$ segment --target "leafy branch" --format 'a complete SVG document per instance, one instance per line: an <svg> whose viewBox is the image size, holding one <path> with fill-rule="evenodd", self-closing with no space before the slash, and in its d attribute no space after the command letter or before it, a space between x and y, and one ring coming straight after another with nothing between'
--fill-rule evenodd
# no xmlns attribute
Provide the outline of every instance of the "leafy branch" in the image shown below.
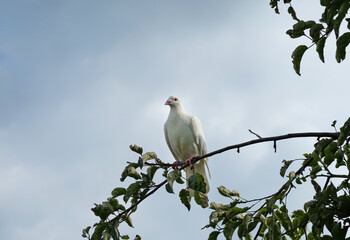
<svg viewBox="0 0 350 240"><path fill-rule="evenodd" d="M307 37L312 43L309 47L305 45L300 45L292 52L293 65L295 72L300 76L300 63L305 51L316 45L316 50L321 61L325 63L324 52L325 42L332 32L334 32L336 40L336 50L335 59L339 63L346 59L346 49L350 42L350 31L340 34L340 27L344 19L347 21L347 29L350 29L350 18L345 18L350 7L350 0L321 0L321 6L325 8L319 21L310 20L308 21L300 20L297 16L295 11L291 3L293 0L284 0L284 4L289 4L288 12L297 23L292 26L294 27L286 32L291 38ZM270 6L279 14L278 0L270 0ZM309 29L309 34L304 32Z"/></svg>
<svg viewBox="0 0 350 240"><path fill-rule="evenodd" d="M94 231L91 237L89 233L91 227L89 226L83 230L83 237L94 240L99 239L130 239L129 235L122 235L119 231L119 225L124 222L133 228L131 214L136 211L139 204L144 200L149 197L165 185L168 192L173 194L173 183L176 182L180 184L184 183L183 178L180 171L190 165L181 162L178 170L172 170L172 164L168 164L161 161L154 152L148 152L144 154L142 148L136 145L130 146L131 150L139 154L139 158L137 162L129 162L122 173L120 179L122 182L127 178L135 180L126 188L118 187L113 190L109 199L101 204L96 204L92 211L100 218L99 222L93 225ZM235 149L239 152L240 148L264 142L272 142L276 152L276 142L283 139L307 137L328 137L335 139L340 137L341 133L319 132L310 132L308 133L294 133L272 137L260 138L238 144L233 145L214 151L202 156L194 157L192 161L194 163L204 158L210 157L229 150ZM281 189L274 194L263 198L252 200L245 200L239 197L239 193L236 191L231 192L220 186L219 191L223 195L231 198L238 197L231 206L241 204L253 203L246 211L253 208L260 201L270 199L253 213L261 215L266 206L271 206L272 198L276 198L283 193L290 191L292 185L291 182L311 163L312 157L311 160L305 162L303 166L296 173ZM201 194L205 188L205 184L202 176L194 174L188 181L188 187L181 190L179 196L182 203L190 210L190 206L189 188L195 190L195 202L203 207L203 199ZM153 182L153 178L158 170L163 170L162 176L167 179L157 184ZM220 229L227 235L226 227ZM215 207L215 203L211 203L210 208ZM142 239L137 234L135 240ZM124 204L119 203L121 196ZM130 206L123 205L130 202ZM267 210L263 215L269 212ZM243 214L244 210L239 213Z"/></svg>
<svg viewBox="0 0 350 240"><path fill-rule="evenodd" d="M345 239L346 234L350 224L350 198L349 194L350 190L350 165L349 161L350 157L350 117L345 123L338 134L326 138L318 139L313 152L309 154L304 154L303 164L295 171L291 171L286 175L286 171L296 160L288 161L284 160L280 171L280 175L288 179L277 192L266 197L242 201L239 193L235 190L231 192L222 186L218 189L220 194L233 200L228 204L211 203L210 207L213 211L210 216L209 224L205 227L214 229L209 236L209 240L215 240L220 234L224 235L226 239L232 239L233 234L237 229L237 234L240 239L253 239L253 234L255 235L254 239L288 239L287 236L293 239L299 239L303 236L307 239ZM294 210L291 215L288 211L287 202L288 196L292 189L299 185L307 182L311 183L315 191L314 199L304 203L304 209ZM327 177L326 183L322 189L319 185L318 181L320 177ZM336 187L332 179L341 178L343 181ZM343 174L332 173L330 166L338 170ZM323 234L325 227L331 235ZM308 233L307 226L311 224L312 228ZM308 169L310 173L304 176L304 173ZM343 173L347 170L347 174Z"/></svg>

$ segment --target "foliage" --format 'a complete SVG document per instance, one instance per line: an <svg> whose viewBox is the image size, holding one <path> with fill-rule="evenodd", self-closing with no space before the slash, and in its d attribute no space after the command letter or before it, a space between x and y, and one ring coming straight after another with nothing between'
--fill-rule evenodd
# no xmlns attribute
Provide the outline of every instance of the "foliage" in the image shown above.
<svg viewBox="0 0 350 240"><path fill-rule="evenodd" d="M205 228L213 228L208 240L214 240L222 233L226 239L232 239L235 231L240 239L264 239L306 239L310 240L317 239L345 239L350 223L350 153L350 117L341 129L338 138L322 138L316 144L313 152L305 155L301 166L296 172L292 171L286 174L291 165L295 164L298 160L284 161L279 174L287 179L286 183L274 194L260 199L246 200L240 197L237 191L230 191L222 186L218 188L220 194L232 201L228 204L222 204L213 202L209 205L212 210L209 223ZM305 203L303 207L290 213L287 204L287 198L292 189L302 184L312 184L314 191L314 197ZM324 182L323 186L319 185ZM341 174L334 173L341 172Z"/></svg>
<svg viewBox="0 0 350 240"><path fill-rule="evenodd" d="M350 31L340 33L340 28L343 22L348 25L344 29L350 30L350 18L346 18L350 7L350 0L320 0L320 3L324 10L319 20L302 20L298 18L296 12L291 4L292 0L283 0L284 4L289 4L288 12L296 22L291 29L286 32L291 38L307 37L311 42L311 46L302 45L298 46L292 53L293 65L295 72L300 76L300 63L305 51L316 45L316 50L321 61L325 63L324 52L325 42L333 31L336 39L336 50L335 59L339 63L346 59L346 49L350 42ZM270 6L274 9L276 13L279 13L279 0L270 0Z"/></svg>
<svg viewBox="0 0 350 240"><path fill-rule="evenodd" d="M209 236L208 240L216 240L221 233L226 239L232 239L235 233L241 239L264 239L311 239L344 239L350 224L350 186L349 182L350 176L350 147L349 143L350 137L350 117L338 133L333 134L333 136L320 139L316 142L313 153L304 154L303 159L284 161L279 174L286 179L285 184L275 193L266 197L250 200L243 199L237 190L232 191L223 186L217 188L219 193L226 199L230 200L229 204L211 202L209 208L213 210L209 217L209 224L204 227L213 229ZM99 222L84 229L82 236L91 240L130 239L129 235L120 233L119 228L120 224L124 223L133 228L131 216L137 209L138 204L165 185L165 189L169 194L174 194L173 184L182 184L186 181L181 175L181 170L188 166L180 163L180 170L173 170L171 164L163 163L154 152L143 153L143 149L133 144L130 149L139 155L137 162L129 162L122 172L120 179L123 183L128 178L131 182L127 188L119 187L115 188L108 199L100 204L96 204L91 210L100 218ZM191 207L189 189L195 190L195 202L202 207L207 207L203 204L204 198L205 184L200 174L194 174L188 181L187 186L179 192L180 201L189 211ZM314 191L314 198L307 201L302 208L289 213L287 203L287 198L292 189L302 184L312 184ZM156 184L153 180L156 172L162 172L163 182ZM297 171L286 171L296 164L302 160L302 164ZM134 239L142 239L137 234ZM277 141L273 138L267 138L271 141ZM254 140L250 145L259 142ZM88 232L93 229L92 235ZM195 162L201 157L196 157ZM335 122L331 125L335 128ZM258 141L266 141L262 138ZM321 182L325 182L321 188Z"/></svg>
<svg viewBox="0 0 350 240"><path fill-rule="evenodd" d="M173 186L174 183L183 184L184 182L181 173L182 167L178 170L172 170L172 164L166 164L161 161L154 152L148 152L143 154L143 149L136 145L130 145L130 149L138 154L140 158L135 162L129 162L121 174L120 182L124 182L127 178L133 182L126 188L118 187L111 191L111 195L108 199L100 204L97 204L91 209L96 216L100 218L99 222L87 227L83 230L82 237L93 240L124 239L130 239L130 235L121 234L119 230L120 224L125 223L130 227L133 227L131 216L137 209L137 205L164 185L167 192L172 194L174 193ZM189 188L193 189L195 193L195 202L203 207L207 206L207 199L203 194L206 188L204 180L201 175L196 173L188 181L189 187L182 189L179 194L180 200L189 211L191 207L190 200ZM155 175L158 170L162 170L162 176L166 179L157 185L153 180ZM140 236L136 235L134 240L141 240ZM91 236L90 233L92 227L94 230Z"/></svg>

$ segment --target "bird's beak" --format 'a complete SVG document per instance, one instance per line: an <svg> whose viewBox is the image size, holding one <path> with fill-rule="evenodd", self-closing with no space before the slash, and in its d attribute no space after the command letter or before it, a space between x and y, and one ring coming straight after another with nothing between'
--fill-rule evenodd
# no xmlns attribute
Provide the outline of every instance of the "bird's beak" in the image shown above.
<svg viewBox="0 0 350 240"><path fill-rule="evenodd" d="M168 105L173 101L169 100L165 102L165 105Z"/></svg>

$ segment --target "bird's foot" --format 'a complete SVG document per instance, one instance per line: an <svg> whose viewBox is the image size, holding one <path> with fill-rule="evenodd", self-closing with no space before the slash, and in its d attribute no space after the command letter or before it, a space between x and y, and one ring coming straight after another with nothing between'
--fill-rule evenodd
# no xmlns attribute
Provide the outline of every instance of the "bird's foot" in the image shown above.
<svg viewBox="0 0 350 240"><path fill-rule="evenodd" d="M180 161L176 161L172 164L172 168L175 170L178 170L179 166L181 162Z"/></svg>
<svg viewBox="0 0 350 240"><path fill-rule="evenodd" d="M193 155L193 156L185 161L185 163L189 165L190 167L191 165L191 169L193 169L193 165L192 161L196 156L196 154Z"/></svg>
<svg viewBox="0 0 350 240"><path fill-rule="evenodd" d="M185 159L185 163L189 165L192 165L192 159L194 158L190 158L186 160Z"/></svg>

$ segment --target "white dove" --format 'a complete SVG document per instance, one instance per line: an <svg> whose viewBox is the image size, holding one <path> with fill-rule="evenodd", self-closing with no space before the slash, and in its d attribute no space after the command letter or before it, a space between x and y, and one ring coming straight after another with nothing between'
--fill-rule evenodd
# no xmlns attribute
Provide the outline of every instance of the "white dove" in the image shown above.
<svg viewBox="0 0 350 240"><path fill-rule="evenodd" d="M168 118L164 125L164 131L167 144L174 158L179 162L187 161L190 165L192 157L197 156L201 156L207 153L207 149L205 139L199 119L186 113L183 108L180 99L171 95L164 105L170 105L170 110ZM206 158L195 163L194 166L185 168L186 180L196 172L202 175L206 184L206 193L209 193L209 185L205 169L205 164L207 168L209 176L210 176L208 165L208 159ZM190 189L190 196L194 197L194 191Z"/></svg>

